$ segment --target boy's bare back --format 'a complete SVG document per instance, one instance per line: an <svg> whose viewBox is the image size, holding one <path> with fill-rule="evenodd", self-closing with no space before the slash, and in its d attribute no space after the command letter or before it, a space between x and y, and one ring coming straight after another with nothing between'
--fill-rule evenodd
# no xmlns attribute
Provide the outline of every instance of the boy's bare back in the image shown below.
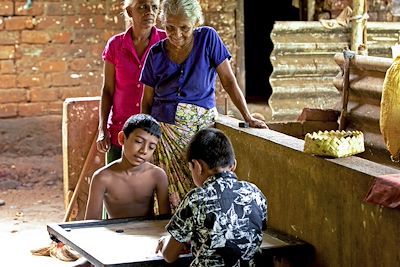
<svg viewBox="0 0 400 267"><path fill-rule="evenodd" d="M89 197L90 201L87 208L85 219L101 219L103 200L110 218L120 218L144 216L149 216L153 214L154 196L155 191L157 194L160 214L165 214L169 213L168 191L168 180L164 171L160 168L148 162L146 162L140 165L126 169L119 159L99 170L93 175Z"/></svg>

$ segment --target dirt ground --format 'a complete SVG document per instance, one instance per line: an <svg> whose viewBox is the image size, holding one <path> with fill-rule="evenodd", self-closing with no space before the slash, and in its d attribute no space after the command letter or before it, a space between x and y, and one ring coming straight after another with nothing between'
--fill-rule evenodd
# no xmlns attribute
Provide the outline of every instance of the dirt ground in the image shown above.
<svg viewBox="0 0 400 267"><path fill-rule="evenodd" d="M6 202L0 208L0 249L2 257L0 266L73 266L69 263L48 257L31 256L30 250L48 246L50 241L46 228L47 224L62 222L64 213L62 175L61 123L61 116L14 119L0 119L0 200Z"/></svg>

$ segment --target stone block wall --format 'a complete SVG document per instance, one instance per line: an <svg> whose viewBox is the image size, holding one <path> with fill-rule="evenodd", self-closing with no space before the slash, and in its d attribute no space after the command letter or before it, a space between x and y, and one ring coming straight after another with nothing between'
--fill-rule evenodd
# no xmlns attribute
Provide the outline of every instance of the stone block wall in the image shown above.
<svg viewBox="0 0 400 267"><path fill-rule="evenodd" d="M61 1L57 0L33 1L31 9L23 9L27 1L18 0L14 1L0 0L0 118L58 115L62 114L62 104L65 99L71 97L88 97L100 95L103 65L101 54L108 38L114 34L123 31L125 27L124 18L121 14L121 0L109 0L91 1L79 0ZM229 48L235 60L236 35L235 20L236 0L201 0L205 18L205 24L216 28Z"/></svg>

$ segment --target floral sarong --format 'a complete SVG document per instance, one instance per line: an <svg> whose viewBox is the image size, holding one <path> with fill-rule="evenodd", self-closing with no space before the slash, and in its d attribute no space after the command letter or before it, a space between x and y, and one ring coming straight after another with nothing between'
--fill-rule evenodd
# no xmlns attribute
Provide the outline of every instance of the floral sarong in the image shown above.
<svg viewBox="0 0 400 267"><path fill-rule="evenodd" d="M177 109L175 119L176 125L161 122L162 135L154 153L154 163L162 168L166 171L169 181L169 198L172 213L174 213L180 202L184 197L188 191L195 187L191 175L188 165L185 159L186 148L192 137L196 132L203 128L213 125L218 114L216 107L208 110L192 104L179 103ZM157 214L157 207L155 207L156 211Z"/></svg>

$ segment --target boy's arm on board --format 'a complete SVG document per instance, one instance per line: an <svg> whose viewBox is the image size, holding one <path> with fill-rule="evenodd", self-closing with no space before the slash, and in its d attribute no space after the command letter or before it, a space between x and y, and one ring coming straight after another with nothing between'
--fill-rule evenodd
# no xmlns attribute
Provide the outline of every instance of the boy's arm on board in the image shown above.
<svg viewBox="0 0 400 267"><path fill-rule="evenodd" d="M164 258L166 262L171 263L178 259L178 258L185 246L185 244L179 242L170 235L169 236L165 236L161 238L160 239L158 245L156 249L156 253L159 251L161 251Z"/></svg>
<svg viewBox="0 0 400 267"><path fill-rule="evenodd" d="M90 185L88 198L86 210L85 215L85 220L96 219L101 219L102 217L103 200L105 191L105 186L104 182L102 178L102 172L95 172L91 180Z"/></svg>

